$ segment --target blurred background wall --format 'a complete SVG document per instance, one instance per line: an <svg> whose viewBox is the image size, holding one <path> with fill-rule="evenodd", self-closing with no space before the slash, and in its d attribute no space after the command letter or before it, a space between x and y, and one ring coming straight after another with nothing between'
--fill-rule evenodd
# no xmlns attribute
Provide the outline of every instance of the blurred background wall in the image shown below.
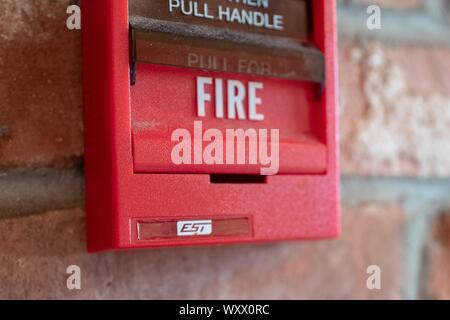
<svg viewBox="0 0 450 320"><path fill-rule="evenodd" d="M286 243L224 247L169 249L89 255L85 253L82 158L83 154L82 127L80 30L70 31L65 27L69 0L1 0L0 8L0 298L196 298L290 299L307 298L381 299L450 298L450 6L448 0L355 0L339 1L341 107L342 197L343 235L339 240L302 243ZM370 31L366 26L366 9L372 3L382 7L382 29ZM66 286L66 267L77 264L81 269L82 290L69 291ZM378 265L382 272L382 290L368 290L366 283L369 265Z"/></svg>

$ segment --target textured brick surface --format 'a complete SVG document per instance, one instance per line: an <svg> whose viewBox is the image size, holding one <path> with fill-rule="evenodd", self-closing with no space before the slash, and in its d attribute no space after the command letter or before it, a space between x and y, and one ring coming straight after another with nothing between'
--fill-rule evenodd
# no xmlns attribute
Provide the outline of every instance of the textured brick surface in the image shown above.
<svg viewBox="0 0 450 320"><path fill-rule="evenodd" d="M428 271L429 277L427 285L427 294L429 298L449 300L450 298L450 213L437 220L434 227L433 240L429 245L429 253L430 265Z"/></svg>
<svg viewBox="0 0 450 320"><path fill-rule="evenodd" d="M401 46L386 46L378 42L360 43L342 40L340 54L342 170L347 174L434 176L447 176L450 172L450 83L450 49L442 47Z"/></svg>
<svg viewBox="0 0 450 320"><path fill-rule="evenodd" d="M166 249L160 250L89 255L85 253L84 228L84 215L81 210L53 212L35 216L0 221L0 289L0 298L176 298L210 299L223 298L261 299L266 298L400 298L402 294L403 212L396 206L366 206L361 208L344 210L344 237L340 240L309 243L298 243L225 247ZM72 264L80 265L82 273L82 291L68 291L65 284L66 278L65 269ZM371 264L378 264L382 269L382 291L369 291L366 287L366 267Z"/></svg>
<svg viewBox="0 0 450 320"><path fill-rule="evenodd" d="M384 8L393 9L417 9L422 8L424 4L424 0L338 0L342 3L351 4L374 5L378 5ZM440 1L438 0L431 0L434 1Z"/></svg>
<svg viewBox="0 0 450 320"><path fill-rule="evenodd" d="M0 5L0 91L1 102L0 123L0 168L22 166L34 167L67 165L73 163L74 159L82 154L81 85L80 32L66 30L66 9L70 1L62 0L55 1L45 0L1 0Z"/></svg>

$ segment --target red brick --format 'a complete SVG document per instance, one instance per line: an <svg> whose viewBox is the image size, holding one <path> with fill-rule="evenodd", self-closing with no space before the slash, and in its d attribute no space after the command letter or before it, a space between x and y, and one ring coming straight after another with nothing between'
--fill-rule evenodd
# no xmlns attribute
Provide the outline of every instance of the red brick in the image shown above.
<svg viewBox="0 0 450 320"><path fill-rule="evenodd" d="M448 176L450 172L450 101L450 49L443 47L401 46L389 46L376 42L362 43L343 41L340 50L341 126L342 168L344 174L367 175Z"/></svg>
<svg viewBox="0 0 450 320"><path fill-rule="evenodd" d="M6 299L29 298L88 298L211 299L279 299L356 298L361 299L402 298L403 276L402 256L403 252L403 211L397 206L381 206L371 205L344 211L344 224L342 240L217 247L166 249L89 255L85 253L84 215L81 210L53 212L35 216L0 221L0 288L0 298ZM366 287L366 267L373 263L382 267L382 291L369 291ZM65 286L67 266L72 264L80 265L82 274L82 291L68 291Z"/></svg>
<svg viewBox="0 0 450 320"><path fill-rule="evenodd" d="M69 165L82 154L81 76L80 31L69 31L66 26L68 0L53 1L49 0L1 0L0 5L0 94L2 98L2 111L0 115L0 169L21 166L32 167Z"/></svg>
<svg viewBox="0 0 450 320"><path fill-rule="evenodd" d="M430 298L446 300L450 300L450 219L450 214L447 214L438 219L434 227L433 241L429 243L429 252L430 264L428 272L429 278L427 285L427 294Z"/></svg>

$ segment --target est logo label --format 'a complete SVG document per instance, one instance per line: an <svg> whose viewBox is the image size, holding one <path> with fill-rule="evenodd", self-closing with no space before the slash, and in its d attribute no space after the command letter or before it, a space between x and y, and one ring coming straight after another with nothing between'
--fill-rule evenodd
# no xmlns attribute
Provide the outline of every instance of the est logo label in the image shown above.
<svg viewBox="0 0 450 320"><path fill-rule="evenodd" d="M177 224L177 235L180 236L204 236L211 235L212 233L212 220L196 220L194 221L178 221Z"/></svg>

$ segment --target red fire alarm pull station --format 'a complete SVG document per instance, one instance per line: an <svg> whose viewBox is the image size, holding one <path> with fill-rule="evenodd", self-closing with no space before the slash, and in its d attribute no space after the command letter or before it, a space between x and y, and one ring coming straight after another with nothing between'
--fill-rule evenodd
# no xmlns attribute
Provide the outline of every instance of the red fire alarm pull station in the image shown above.
<svg viewBox="0 0 450 320"><path fill-rule="evenodd" d="M91 252L118 249L330 238L339 235L339 202L336 99L337 95L336 60L335 0L254 0L250 1L206 0L101 0L91 1L83 0L82 4L83 20L83 45L86 198L88 248Z"/></svg>

